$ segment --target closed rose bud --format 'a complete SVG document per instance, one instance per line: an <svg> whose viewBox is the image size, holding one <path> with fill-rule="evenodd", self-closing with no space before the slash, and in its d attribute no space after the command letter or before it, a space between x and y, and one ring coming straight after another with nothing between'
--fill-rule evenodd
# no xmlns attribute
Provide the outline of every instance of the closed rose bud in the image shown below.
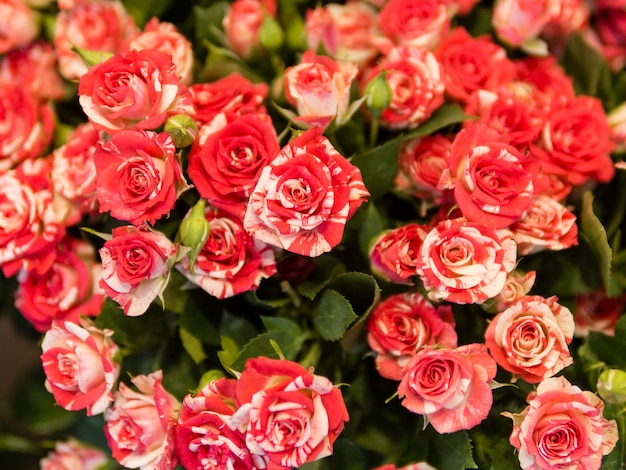
<svg viewBox="0 0 626 470"><path fill-rule="evenodd" d="M190 116L183 114L179 114L170 117L165 123L164 129L170 136L176 148L184 148L190 146L194 141L198 132L198 128L196 123Z"/></svg>
<svg viewBox="0 0 626 470"><path fill-rule="evenodd" d="M259 42L264 48L271 51L280 49L284 42L284 33L279 23L272 16L265 14L264 18L259 31Z"/></svg>
<svg viewBox="0 0 626 470"><path fill-rule="evenodd" d="M189 254L190 262L190 269L193 273L193 267L198 254L206 242L210 232L210 225L205 216L205 203L203 199L200 199L183 220L180 225L179 230L179 236L181 243L191 249Z"/></svg>
<svg viewBox="0 0 626 470"><path fill-rule="evenodd" d="M605 402L616 404L626 404L626 372L618 369L610 369L605 371L598 377L597 387L598 393Z"/></svg>
<svg viewBox="0 0 626 470"><path fill-rule="evenodd" d="M371 80L369 82L365 88L364 93L366 97L366 103L370 110L381 110L387 108L391 103L393 96L392 90L386 78L386 72L383 70Z"/></svg>

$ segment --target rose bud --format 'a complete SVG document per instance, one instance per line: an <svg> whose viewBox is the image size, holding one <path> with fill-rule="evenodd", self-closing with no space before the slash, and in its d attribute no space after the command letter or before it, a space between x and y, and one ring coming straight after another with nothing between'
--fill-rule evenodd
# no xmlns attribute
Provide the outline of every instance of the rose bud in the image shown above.
<svg viewBox="0 0 626 470"><path fill-rule="evenodd" d="M369 81L364 90L364 96L366 96L366 104L371 111L378 111L387 108L391 103L393 96L393 92L386 78L386 71L381 70L382 71L370 81Z"/></svg>
<svg viewBox="0 0 626 470"><path fill-rule="evenodd" d="M259 31L259 42L264 48L271 51L280 49L284 42L284 33L279 23L270 14L265 14L264 18Z"/></svg>
<svg viewBox="0 0 626 470"><path fill-rule="evenodd" d="M598 393L603 400L609 403L620 404L626 403L626 372L619 369L609 369L601 373L598 379L597 386Z"/></svg>
<svg viewBox="0 0 626 470"><path fill-rule="evenodd" d="M205 201L201 198L182 221L179 228L178 237L183 245L192 249L189 253L190 263L190 269L193 273L193 267L196 259L200 251L207 241L210 231L210 225L205 216Z"/></svg>
<svg viewBox="0 0 626 470"><path fill-rule="evenodd" d="M179 114L172 116L165 122L164 129L170 136L176 148L184 148L190 146L194 141L198 132L198 128L196 123L190 116L183 114Z"/></svg>

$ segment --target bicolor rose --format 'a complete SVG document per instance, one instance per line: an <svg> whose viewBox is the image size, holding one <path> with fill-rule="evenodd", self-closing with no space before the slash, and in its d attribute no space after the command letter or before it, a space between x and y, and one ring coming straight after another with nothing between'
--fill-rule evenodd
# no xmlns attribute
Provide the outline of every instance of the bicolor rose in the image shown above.
<svg viewBox="0 0 626 470"><path fill-rule="evenodd" d="M523 0L497 0L494 5L492 22L497 36L504 42L509 45L517 47L529 44L540 36L546 26L558 11L558 3L550 0L533 1Z"/></svg>
<svg viewBox="0 0 626 470"><path fill-rule="evenodd" d="M230 4L223 19L222 24L229 48L243 58L248 58L252 53L260 48L259 33L262 24L266 15L275 16L276 10L276 0L236 0Z"/></svg>
<svg viewBox="0 0 626 470"><path fill-rule="evenodd" d="M350 87L358 72L357 66L349 62L335 61L327 56L318 55L312 50L307 50L303 55L300 63L287 68L284 73L284 84L285 96L289 104L297 108L297 117L293 120L306 126L318 126L325 128L334 120L341 125L347 116L350 99Z"/></svg>
<svg viewBox="0 0 626 470"><path fill-rule="evenodd" d="M567 347L574 335L574 321L572 313L565 307L559 304L555 296L546 299L540 296L525 296L492 319L485 333L485 341L492 356L501 367L529 383L537 383L554 375L574 362Z"/></svg>
<svg viewBox="0 0 626 470"><path fill-rule="evenodd" d="M108 463L108 459L105 453L100 449L86 445L75 439L71 439L66 441L57 441L53 450L49 452L47 456L40 461L40 470L63 470L67 469L94 470L98 470L104 467Z"/></svg>
<svg viewBox="0 0 626 470"><path fill-rule="evenodd" d="M508 273L515 268L516 258L516 246L509 231L505 230L496 231L481 224L460 219L447 219L436 225L427 235L423 241L418 259L416 272L421 278L431 300L445 300L459 304L472 303L481 303L498 295L504 287Z"/></svg>
<svg viewBox="0 0 626 470"><path fill-rule="evenodd" d="M93 66L80 78L78 90L79 102L85 114L96 129L112 134L123 129L134 128L150 130L158 128L173 114L192 114L191 97L187 88L181 85L170 55L156 50L132 50L124 54L117 54L102 62Z"/></svg>
<svg viewBox="0 0 626 470"><path fill-rule="evenodd" d="M599 8L595 11L594 18L596 26L594 30L597 32L600 52L609 64L613 71L618 71L626 65L626 12L623 5L616 5L603 8Z"/></svg>
<svg viewBox="0 0 626 470"><path fill-rule="evenodd" d="M26 45L33 41L40 31L37 22L34 11L21 0L0 0L0 31L2 31L0 38L0 54L4 54L12 49Z"/></svg>
<svg viewBox="0 0 626 470"><path fill-rule="evenodd" d="M341 242L346 222L367 198L369 194L363 183L360 170L341 155L322 134L320 128L311 128L289 142L269 165L265 167L251 196L244 220L244 227L257 239L298 254L315 257L329 251Z"/></svg>
<svg viewBox="0 0 626 470"><path fill-rule="evenodd" d="M617 322L626 308L626 293L615 297L608 297L604 289L602 288L589 293L581 294L575 296L574 314L575 326L574 337L587 337L590 331L595 331L612 337L615 333L615 327Z"/></svg>
<svg viewBox="0 0 626 470"><path fill-rule="evenodd" d="M604 402L592 392L582 390L569 382L563 377L545 379L527 398L528 406L520 413L502 413L513 420L513 429L510 438L510 444L518 450L518 459L523 470L539 470L549 468L579 468L587 470L597 470L601 468L602 457L610 453L617 443L618 431L616 421L603 418Z"/></svg>
<svg viewBox="0 0 626 470"><path fill-rule="evenodd" d="M590 17L591 9L585 0L559 0L554 2L555 6L555 11L542 34L550 41L557 44L562 43L569 35L586 27Z"/></svg>
<svg viewBox="0 0 626 470"><path fill-rule="evenodd" d="M332 454L334 442L343 429L345 423L349 418L340 390L325 377L317 375L296 363L285 360L276 360L261 356L247 361L244 369L236 384L236 398L241 406L233 418L247 424L246 433L246 444L251 454L260 458L266 463L267 467L276 470L286 470L304 465Z"/></svg>
<svg viewBox="0 0 626 470"><path fill-rule="evenodd" d="M457 338L453 313L450 306L443 306L435 307L419 293L405 293L390 296L375 307L369 316L367 322L367 338L369 346L376 352L376 366L379 373L386 378L399 381L402 377L402 370L413 355L426 346L439 346L452 349L457 347Z"/></svg>
<svg viewBox="0 0 626 470"><path fill-rule="evenodd" d="M111 338L113 331L99 329L86 319L81 319L78 324L68 321L54 321L44 336L41 345L42 351L41 360L46 377L45 388L52 393L57 403L66 410L73 411L85 409L88 416L98 415L104 412L113 399L112 390L118 378L120 370L118 359L119 349Z"/></svg>
<svg viewBox="0 0 626 470"><path fill-rule="evenodd" d="M18 275L19 287L15 294L15 306L37 331L44 332L50 328L53 320L60 320L78 323L81 316L97 316L100 312L104 298L104 293L98 286L101 270L101 265L95 261L95 250L92 245L81 240L67 237L57 251L54 263L43 273L21 270Z"/></svg>
<svg viewBox="0 0 626 470"><path fill-rule="evenodd" d="M513 304L528 294L535 282L536 278L536 271L531 271L524 273L516 270L509 273L506 280L505 285L500 293L494 299L496 302L495 308L497 311L501 311L505 310Z"/></svg>
<svg viewBox="0 0 626 470"><path fill-rule="evenodd" d="M132 129L117 132L103 144L98 146L93 156L97 173L96 190L100 212L109 212L112 217L138 225L144 222L152 224L170 212L182 192L188 189L179 160L176 154L176 149L169 134Z"/></svg>
<svg viewBox="0 0 626 470"><path fill-rule="evenodd" d="M393 464L388 464L381 466L377 467L372 470L437 470L426 462L418 462L400 467L398 467Z"/></svg>
<svg viewBox="0 0 626 470"><path fill-rule="evenodd" d="M244 229L239 219L227 213L208 206L205 211L205 216L210 228L209 234L205 244L200 250L193 266L187 255L175 266L187 279L204 290L211 295L221 299L257 289L263 279L268 278L276 272L276 264L273 249L264 243L251 237Z"/></svg>
<svg viewBox="0 0 626 470"><path fill-rule="evenodd" d="M247 113L228 120L224 114L214 119L211 124L203 127L191 148L188 159L188 174L199 194L215 206L243 218L249 198L260 177L262 170L278 155L280 148L275 130L270 116L262 113Z"/></svg>
<svg viewBox="0 0 626 470"><path fill-rule="evenodd" d="M168 239L163 233L151 230L146 226L121 226L113 229L111 238L105 242L99 252L102 260L102 278L99 285L105 290L106 294L121 306L127 316L137 316L145 313L152 301L161 296L169 280L170 270L177 260L177 246Z"/></svg>
<svg viewBox="0 0 626 470"><path fill-rule="evenodd" d="M178 418L180 404L162 385L163 374L160 370L147 375L137 375L130 380L136 388L137 392L122 382L114 395L114 404L105 411L104 433L114 459L126 468L138 468L142 470L172 470L176 466L177 460L174 454L174 431Z"/></svg>
<svg viewBox="0 0 626 470"><path fill-rule="evenodd" d="M402 400L401 405L415 413L424 415L436 431L441 434L454 432L475 427L485 419L491 409L493 398L489 382L495 377L497 369L496 363L489 355L485 346L481 344L469 344L453 349L424 348L411 358L403 370L403 376L398 388L398 395Z"/></svg>

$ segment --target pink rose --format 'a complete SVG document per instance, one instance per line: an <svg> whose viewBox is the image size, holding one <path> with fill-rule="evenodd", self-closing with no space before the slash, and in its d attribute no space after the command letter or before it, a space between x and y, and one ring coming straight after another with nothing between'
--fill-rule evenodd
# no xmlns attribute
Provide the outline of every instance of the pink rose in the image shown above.
<svg viewBox="0 0 626 470"><path fill-rule="evenodd" d="M105 411L104 433L113 456L123 467L145 470L172 470L177 464L174 454L174 428L177 422L180 404L174 397L165 390L162 384L162 371L159 370L148 375L137 375L130 380L139 391L135 391L122 382L115 393L113 406Z"/></svg>
<svg viewBox="0 0 626 470"><path fill-rule="evenodd" d="M543 34L547 39L558 44L564 42L573 33L584 28L587 24L589 20L591 9L585 0L559 0L554 2L555 11L544 31Z"/></svg>
<svg viewBox="0 0 626 470"><path fill-rule="evenodd" d="M505 228L524 216L530 206L535 195L534 180L539 171L538 161L531 154L522 152L509 143L508 137L489 127L479 124L473 124L459 132L454 139L450 149L450 180L440 182L440 188L454 189L454 197L464 217L470 221L479 222L493 228Z"/></svg>
<svg viewBox="0 0 626 470"><path fill-rule="evenodd" d="M540 383L535 391L529 393L527 398L528 406L520 413L502 413L513 420L513 429L510 439L510 444L519 451L518 456L522 470L539 470L549 468L579 468L587 470L598 470L601 466L602 456L608 454L614 448L618 438L618 429L615 421L605 419L602 415L605 404L594 393L582 390L578 387L571 384L564 377L548 378Z"/></svg>
<svg viewBox="0 0 626 470"><path fill-rule="evenodd" d="M435 307L420 294L416 293L405 293L390 296L375 307L369 316L367 322L368 333L367 338L369 346L377 353L376 360L376 367L381 376L393 380L401 381L403 368L413 355L426 346L439 346L452 349L457 347L457 337L452 309L448 306Z"/></svg>
<svg viewBox="0 0 626 470"><path fill-rule="evenodd" d="M183 113L192 114L191 98L188 89L180 84L171 56L165 53L154 50L132 50L124 54L118 54L90 68L80 79L78 90L79 102L86 115L96 129L110 133L129 128L148 129L155 129L162 125L170 115Z"/></svg>
<svg viewBox="0 0 626 470"><path fill-rule="evenodd" d="M146 226L121 226L113 229L112 238L105 242L99 252L102 260L102 277L100 284L108 296L120 304L127 316L134 316L143 315L154 299L161 296L168 282L171 268L177 260L177 245L173 244L163 233L151 230Z"/></svg>
<svg viewBox="0 0 626 470"><path fill-rule="evenodd" d="M590 331L596 331L613 337L615 333L615 326L622 314L626 309L626 293L616 297L608 297L603 288L589 293L576 295L575 298L574 314L575 326L574 337L587 337Z"/></svg>
<svg viewBox="0 0 626 470"><path fill-rule="evenodd" d="M491 408L493 401L490 383L495 376L497 369L496 363L489 355L485 346L481 344L469 344L453 349L424 348L411 358L404 369L402 379L398 387L398 392L402 406L415 413L424 415L439 434L454 432L475 427L486 418Z"/></svg>
<svg viewBox="0 0 626 470"><path fill-rule="evenodd" d="M221 299L257 289L263 279L270 277L277 271L273 250L263 242L254 239L245 231L240 220L229 214L208 206L205 211L205 215L210 227L208 239L199 252L194 264L190 265L190 258L186 256L175 266L187 279L204 290L211 295Z"/></svg>
<svg viewBox="0 0 626 470"><path fill-rule="evenodd" d="M289 142L272 162L264 168L253 192L244 219L244 226L255 238L298 254L315 257L329 251L341 242L346 222L366 199L369 194L362 181L360 170L348 162L321 133L320 128L311 128Z"/></svg>
<svg viewBox="0 0 626 470"><path fill-rule="evenodd" d="M481 224L460 219L447 219L436 225L428 234L423 241L418 259L416 271L421 278L431 300L441 299L460 304L469 303L481 303L490 298L497 296L503 289L509 272L515 268L516 258L516 245L507 230L496 231Z"/></svg>
<svg viewBox="0 0 626 470"><path fill-rule="evenodd" d="M276 0L236 0L231 3L227 12L223 19L222 23L229 48L243 58L247 58L256 50L260 47L259 38L259 32L264 19L265 15L275 16L276 10Z"/></svg>
<svg viewBox="0 0 626 470"><path fill-rule="evenodd" d="M548 196L540 195L533 201L526 214L523 218L511 225L510 229L518 246L518 253L523 256L547 249L552 250L562 250L578 244L578 228L576 224L576 216L559 202Z"/></svg>
<svg viewBox="0 0 626 470"><path fill-rule="evenodd" d="M307 50L303 55L300 63L287 68L284 73L284 80L285 96L289 104L296 107L298 116L295 118L295 122L308 126L319 126L325 129L334 119L340 126L347 116L350 99L350 87L358 71L357 67L349 62L335 61L329 57L315 54L314 50Z"/></svg>
<svg viewBox="0 0 626 470"><path fill-rule="evenodd" d="M18 276L19 288L15 294L15 306L34 327L38 332L44 332L49 329L53 320L65 320L77 323L81 316L97 316L100 312L104 298L104 293L98 286L101 270L100 264L95 261L95 250L92 245L79 239L66 238L58 249L54 263L43 273L21 270Z"/></svg>
<svg viewBox="0 0 626 470"><path fill-rule="evenodd" d="M378 65L366 72L363 82L363 87L385 69L387 81L392 91L392 97L390 105L382 111L380 118L382 126L392 129L413 129L430 117L434 111L444 103L444 87L441 67L434 55L426 49L410 46L401 46L391 49L387 55L382 58Z"/></svg>
<svg viewBox="0 0 626 470"><path fill-rule="evenodd" d="M373 470L437 470L426 462L418 462L401 467L397 467L393 464L388 464L374 468Z"/></svg>
<svg viewBox="0 0 626 470"><path fill-rule="evenodd" d="M497 36L504 42L512 46L518 47L531 42L539 37L548 23L558 11L558 6L553 0L496 0L494 7L492 22Z"/></svg>
<svg viewBox="0 0 626 470"><path fill-rule="evenodd" d="M176 431L176 449L181 464L187 469L200 469L219 470L224 469L245 470L266 467L260 456L251 455L246 445L245 429L240 429L238 424L233 419L233 415L237 408L235 397L236 380L222 378L206 384L198 393L186 395L184 399Z"/></svg>
<svg viewBox="0 0 626 470"><path fill-rule="evenodd" d="M98 470L104 467L108 463L108 459L104 452L97 448L88 446L74 439L64 441L57 441L53 450L44 458L40 462L40 470L60 470L70 469L91 470Z"/></svg>
<svg viewBox="0 0 626 470"><path fill-rule="evenodd" d="M521 299L496 316L490 323L485 333L485 340L491 354L501 367L529 383L537 383L552 376L573 363L568 347L573 338L574 328L573 314L565 307L559 304L556 297L545 298L538 296L526 296Z"/></svg>
<svg viewBox="0 0 626 470"><path fill-rule="evenodd" d="M26 45L35 39L39 32L39 30L34 11L30 8L21 0L0 0L0 31L2 31L2 35L0 35L0 54L3 54L14 48Z"/></svg>
<svg viewBox="0 0 626 470"><path fill-rule="evenodd" d="M416 268L421 242L428 232L427 227L416 224L408 224L397 228L385 231L378 236L371 246L369 254L371 268L374 273L391 282L401 284L413 284L412 277L416 276Z"/></svg>
<svg viewBox="0 0 626 470"><path fill-rule="evenodd" d="M80 2L61 10L56 17L53 42L59 61L59 71L67 80L79 80L89 69L79 54L71 49L75 46L83 49L113 53L119 52L123 43L136 33L137 29L134 19L125 9L124 5L119 0L96 0Z"/></svg>
<svg viewBox="0 0 626 470"><path fill-rule="evenodd" d="M345 423L349 418L340 390L325 377L317 375L296 363L285 360L276 360L261 356L247 361L244 369L236 384L236 397L240 407L234 418L247 423L246 434L246 444L252 455L260 457L269 468L276 470L288 470L322 458L332 454L334 442L343 429Z"/></svg>
<svg viewBox="0 0 626 470"><path fill-rule="evenodd" d="M79 324L68 321L54 321L41 342L42 353L41 358L46 378L45 385L47 390L52 393L57 403L66 410L73 411L85 409L88 416L96 415L104 412L113 399L112 390L120 372L120 366L116 359L119 353L118 346L110 339L114 331L97 329L89 320L81 319Z"/></svg>
<svg viewBox="0 0 626 470"><path fill-rule="evenodd" d="M247 113L228 120L223 114L213 120L212 124L203 127L191 148L188 159L188 174L199 194L215 206L243 218L251 194L258 181L262 171L278 154L281 148L270 116L262 113Z"/></svg>
<svg viewBox="0 0 626 470"><path fill-rule="evenodd" d="M513 304L527 295L535 283L536 275L536 271L530 271L526 273L517 271L511 271L508 275L504 286L501 292L494 299L496 302L496 310L501 311L505 310Z"/></svg>
<svg viewBox="0 0 626 470"><path fill-rule="evenodd" d="M153 224L172 210L178 198L188 187L184 178L181 165L176 154L176 149L169 135L165 132L159 133L148 131L130 129L117 132L103 144L98 146L93 156L97 175L97 195L100 212L110 212L111 216L119 220L125 220L137 225L146 222Z"/></svg>

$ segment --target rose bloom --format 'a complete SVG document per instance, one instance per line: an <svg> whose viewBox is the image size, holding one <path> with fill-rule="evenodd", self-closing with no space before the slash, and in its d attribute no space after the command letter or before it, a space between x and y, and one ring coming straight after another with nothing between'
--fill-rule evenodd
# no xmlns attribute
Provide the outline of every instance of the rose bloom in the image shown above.
<svg viewBox="0 0 626 470"><path fill-rule="evenodd" d="M464 217L469 220L482 223L493 228L505 228L524 216L531 204L535 195L534 180L539 171L538 161L529 153L523 153L511 144L507 136L485 125L475 123L458 132L450 148L450 167L449 178L442 178L439 187L443 189L454 188L454 197Z"/></svg>
<svg viewBox="0 0 626 470"><path fill-rule="evenodd" d="M566 41L571 34L584 28L588 23L591 11L590 7L585 0L559 0L554 2L555 6L555 11L548 24L542 34L550 41L558 43Z"/></svg>
<svg viewBox="0 0 626 470"><path fill-rule="evenodd" d="M260 177L262 170L278 155L280 148L275 130L270 116L262 113L247 113L228 121L224 114L214 119L212 123L203 127L191 148L188 159L188 175L201 196L217 207L241 218L244 216L249 198Z"/></svg>
<svg viewBox="0 0 626 470"><path fill-rule="evenodd" d="M98 146L93 156L96 168L97 177L96 186L100 212L109 212L112 217L121 220L126 220L136 225L146 221L152 224L170 212L179 196L189 187L184 178L181 165L176 155L176 149L169 134L130 129L117 132L103 144Z"/></svg>
<svg viewBox="0 0 626 470"><path fill-rule="evenodd" d="M88 446L74 439L64 441L57 441L53 450L44 458L40 462L40 470L70 470L74 469L87 470L98 470L104 467L108 463L108 459L104 452L94 447Z"/></svg>
<svg viewBox="0 0 626 470"><path fill-rule="evenodd" d="M259 32L264 19L265 15L275 16L276 12L276 0L234 0L230 5L223 19L222 24L228 45L230 49L243 58L248 58L254 51L260 47L259 38Z"/></svg>
<svg viewBox="0 0 626 470"><path fill-rule="evenodd" d="M176 267L187 279L204 290L211 295L220 299L228 298L241 293L258 289L261 280L272 276L276 271L276 265L273 251L270 246L251 237L244 229L240 220L229 214L208 206L205 211L205 215L210 227L209 235L204 245L200 250L194 264L190 264L189 256L185 256Z"/></svg>
<svg viewBox="0 0 626 470"><path fill-rule="evenodd" d="M445 300L459 304L472 303L481 303L498 295L504 287L508 273L514 269L516 261L516 245L507 229L496 231L484 225L460 218L444 220L436 225L427 235L423 241L418 259L416 272L421 278L431 300Z"/></svg>
<svg viewBox="0 0 626 470"><path fill-rule="evenodd" d="M240 423L233 421L233 415L238 406L235 397L236 380L232 379L221 378L210 382L195 394L189 394L184 397L183 404L175 433L177 453L181 464L188 470L193 469L220 470L224 469L245 470L259 468L265 468L265 464L260 457L251 455L246 445L245 428L240 429Z"/></svg>
<svg viewBox="0 0 626 470"><path fill-rule="evenodd" d="M496 0L494 7L492 22L497 36L504 42L512 46L517 47L527 44L539 37L549 22L558 12L558 7L557 2L550 0Z"/></svg>
<svg viewBox="0 0 626 470"><path fill-rule="evenodd" d="M372 244L369 252L370 264L373 272L387 281L400 284L413 284L411 278L416 275L417 259L422 241L428 231L426 227L418 224L408 224L394 229L387 230L380 234Z"/></svg>
<svg viewBox="0 0 626 470"><path fill-rule="evenodd" d="M124 54L118 54L92 67L81 77L78 88L79 103L90 121L96 129L112 134L120 130L129 128L148 129L155 129L162 125L168 117L174 114L192 113L191 97L187 88L180 84L171 56L156 50L132 50Z"/></svg>
<svg viewBox="0 0 626 470"><path fill-rule="evenodd" d="M53 204L52 184L49 177L50 169L49 159L39 159L35 160L27 160L15 169L0 174L0 246L0 265L6 278L12 276L22 268L28 271L34 270L42 275L52 264L56 255L56 246L65 234L65 228Z"/></svg>
<svg viewBox="0 0 626 470"><path fill-rule="evenodd" d="M247 361L244 369L236 384L236 398L240 405L234 419L247 422L246 435L246 444L251 454L260 458L270 468L277 470L285 470L299 467L332 454L334 441L343 430L344 424L349 418L340 390L325 377L317 375L294 362L283 360L276 360L261 356Z"/></svg>
<svg viewBox="0 0 626 470"><path fill-rule="evenodd" d="M594 31L597 32L600 52L607 61L613 70L617 72L626 65L626 12L623 5L617 5L614 7L600 8L595 11L595 26Z"/></svg>
<svg viewBox="0 0 626 470"><path fill-rule="evenodd" d="M163 233L151 230L146 226L121 226L112 229L112 238L106 241L99 251L102 261L102 278L99 283L108 296L120 304L127 316L138 316L144 313L156 297L161 296L169 280L170 269L176 261L177 245L173 244Z"/></svg>
<svg viewBox="0 0 626 470"><path fill-rule="evenodd" d="M334 119L338 124L342 124L346 117L350 99L350 87L358 72L357 66L349 62L335 61L329 57L315 54L314 50L306 50L302 56L300 63L287 68L284 73L284 82L285 96L289 104L296 107L298 116L293 120L306 126L319 126L325 129Z"/></svg>
<svg viewBox="0 0 626 470"><path fill-rule="evenodd" d="M369 195L363 183L359 169L348 162L322 134L321 128L311 128L289 142L272 162L264 168L253 192L243 221L244 227L253 237L297 254L314 257L329 251L341 242L346 222L356 211Z"/></svg>
<svg viewBox="0 0 626 470"><path fill-rule="evenodd" d="M135 391L122 382L114 395L114 403L105 413L104 434L114 459L126 468L138 468L142 470L173 470L178 460L174 455L174 428L177 422L180 404L162 385L163 374L160 370L147 375L137 375L130 380L137 390Z"/></svg>
<svg viewBox="0 0 626 470"><path fill-rule="evenodd" d="M438 46L441 40L447 33L450 27L450 18L445 4L438 0L388 0L379 13L378 18L379 27L387 41L381 41L382 38L377 38L378 46L384 53L394 46L408 46L424 48L432 51Z"/></svg>
<svg viewBox="0 0 626 470"><path fill-rule="evenodd" d="M34 11L30 8L21 0L0 0L0 31L2 31L2 35L0 35L0 54L4 54L12 49L26 45L33 41L38 34L39 30Z"/></svg>
<svg viewBox="0 0 626 470"><path fill-rule="evenodd" d="M426 462L418 462L401 467L397 467L393 464L388 464L374 468L373 470L437 470Z"/></svg>
<svg viewBox="0 0 626 470"><path fill-rule="evenodd" d="M392 91L391 104L381 112L380 119L381 126L394 130L415 128L430 117L434 111L444 103L444 87L441 67L433 54L426 49L406 46L392 48L388 54L381 59L379 65L366 72L363 82L363 88L382 71L387 71L385 76Z"/></svg>
<svg viewBox="0 0 626 470"><path fill-rule="evenodd" d="M598 99L582 95L569 100L565 99L558 102L553 108L548 116L539 143L532 150L540 160L543 172L560 176L573 185L581 185L591 180L607 182L613 178L615 171L610 154L614 148L611 139L611 129L601 103Z"/></svg>
<svg viewBox="0 0 626 470"><path fill-rule="evenodd" d="M516 72L516 76L515 80L531 86L532 99L537 107L541 108L548 111L552 108L554 104L560 100L574 98L575 94L572 77L568 76L559 64L554 56L546 57L526 57L514 60L513 62Z"/></svg>
<svg viewBox="0 0 626 470"><path fill-rule="evenodd" d="M489 355L484 344L467 344L454 349L440 349L429 347L422 349L413 356L405 366L402 379L398 387L398 395L402 400L401 405L415 413L424 415L436 431L441 434L470 429L481 423L487 416L491 408L493 400L490 384L497 371L496 363Z"/></svg>
<svg viewBox="0 0 626 470"><path fill-rule="evenodd" d="M424 347L438 345L445 348L453 349L457 347L457 337L452 309L448 306L435 307L419 293L404 293L390 296L375 307L369 316L367 322L367 340L369 345L376 353L376 367L381 376L393 380L401 381L402 376L402 370L412 356Z"/></svg>
<svg viewBox="0 0 626 470"><path fill-rule="evenodd" d="M602 456L610 453L618 439L618 430L615 420L608 420L603 417L604 402L592 392L584 391L568 382L563 376L547 379L540 383L535 391L530 392L527 398L528 406L520 413L502 413L513 420L513 429L510 438L510 444L519 451L518 456L521 467L525 470L539 470L549 468L578 468L588 470L597 470L601 468Z"/></svg>
<svg viewBox="0 0 626 470"><path fill-rule="evenodd" d="M0 173L4 172L25 160L39 157L51 142L54 125L54 115L52 109L48 103L40 101L30 94L28 89L17 83L5 83L0 80L0 142Z"/></svg>
<svg viewBox="0 0 626 470"><path fill-rule="evenodd" d="M255 114L266 114L265 108L262 104L268 92L268 85L264 83L253 83L236 72L234 72L225 77L210 83L194 83L189 89L191 93L194 110L192 117L201 124L209 124L219 114L224 113L229 120L237 116L250 113Z"/></svg>
<svg viewBox="0 0 626 470"><path fill-rule="evenodd" d="M115 53L119 52L123 43L136 33L137 29L134 19L125 9L124 5L119 0L95 0L81 2L67 9L61 9L56 17L53 42L59 60L59 71L67 80L77 80L88 71L88 67L78 53L72 50L73 46L87 50Z"/></svg>
<svg viewBox="0 0 626 470"><path fill-rule="evenodd" d="M575 298L574 315L575 325L574 337L587 337L590 331L595 331L610 336L614 336L616 323L626 309L626 293L616 297L608 297L602 288L589 293L576 295Z"/></svg>
<svg viewBox="0 0 626 470"><path fill-rule="evenodd" d="M370 5L361 1L349 0L345 4L331 3L307 10L305 17L305 30L308 47L313 50L319 50L322 46L325 53L336 60L352 62L360 68L364 67L368 63L378 54L374 44L374 38L380 34L377 25L377 11Z"/></svg>
<svg viewBox="0 0 626 470"><path fill-rule="evenodd" d="M474 38L462 27L456 27L442 42L435 52L436 57L443 69L443 78L446 94L453 99L463 103L467 101L472 93L479 89L494 90L511 82L515 74L515 69L512 62L508 59L505 49L494 43L491 37L486 35Z"/></svg>
<svg viewBox="0 0 626 470"><path fill-rule="evenodd" d="M425 217L428 210L439 205L445 197L445 192L437 188L439 182L444 171L449 168L449 155L451 140L442 134L433 134L428 136L411 140L402 144L398 165L399 171L395 181L396 187L401 191L415 197L420 203L420 216Z"/></svg>
<svg viewBox="0 0 626 470"><path fill-rule="evenodd" d="M23 47L10 50L0 61L0 82L12 83L28 89L31 96L42 101L47 99L60 100L63 96L63 84L57 69L56 58L51 45L41 40L29 44Z"/></svg>
<svg viewBox="0 0 626 470"><path fill-rule="evenodd" d="M44 332L49 329L53 320L67 320L77 324L81 316L97 316L100 312L104 297L104 293L98 286L101 270L100 264L95 261L95 250L92 245L81 240L67 237L57 251L55 260L49 269L40 274L35 271L29 271L21 270L18 275L19 287L15 294L15 306L34 327L38 332Z"/></svg>
<svg viewBox="0 0 626 470"><path fill-rule="evenodd" d="M527 213L522 219L511 225L510 229L513 233L513 237L518 246L518 253L523 256L547 249L556 251L565 249L578 244L578 228L576 222L576 216L570 211L557 201L547 196L539 195L532 203Z"/></svg>
<svg viewBox="0 0 626 470"><path fill-rule="evenodd" d="M504 288L502 290L494 299L496 302L496 310L501 311L505 310L513 304L527 295L535 283L536 277L536 271L530 271L526 273L518 271L512 271L507 276Z"/></svg>
<svg viewBox="0 0 626 470"><path fill-rule="evenodd" d="M46 377L45 388L52 393L57 403L65 410L72 411L85 409L88 416L97 415L104 412L113 399L112 390L120 372L120 366L117 360L119 349L111 338L113 331L97 329L90 320L82 318L78 324L68 321L53 321L50 329L45 333L41 345L42 351L41 360Z"/></svg>

